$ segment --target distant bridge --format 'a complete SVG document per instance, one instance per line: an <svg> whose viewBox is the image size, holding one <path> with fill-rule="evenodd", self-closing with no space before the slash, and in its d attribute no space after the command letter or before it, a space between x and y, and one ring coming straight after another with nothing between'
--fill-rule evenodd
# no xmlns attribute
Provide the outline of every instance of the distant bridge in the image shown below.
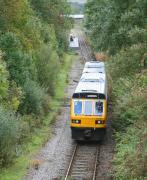
<svg viewBox="0 0 147 180"><path fill-rule="evenodd" d="M84 17L84 15L82 14L73 14L68 16L74 19L83 19Z"/></svg>

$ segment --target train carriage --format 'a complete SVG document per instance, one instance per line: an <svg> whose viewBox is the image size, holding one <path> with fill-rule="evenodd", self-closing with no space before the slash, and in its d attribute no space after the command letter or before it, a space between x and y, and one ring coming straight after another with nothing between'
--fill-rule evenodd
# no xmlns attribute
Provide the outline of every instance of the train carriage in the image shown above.
<svg viewBox="0 0 147 180"><path fill-rule="evenodd" d="M105 66L104 62L96 61L89 61L91 62L86 62L85 65L84 69L85 68L100 68L105 67Z"/></svg>
<svg viewBox="0 0 147 180"><path fill-rule="evenodd" d="M80 46L79 44L79 40L78 37L74 36L75 35L70 35L69 42L69 47L72 49L78 50Z"/></svg>
<svg viewBox="0 0 147 180"><path fill-rule="evenodd" d="M83 68L83 73L101 73L105 74L105 67L103 62L97 61L89 61L91 62L87 62L85 65L84 70Z"/></svg>
<svg viewBox="0 0 147 180"><path fill-rule="evenodd" d="M81 78L77 87L72 97L71 104L71 118L70 123L72 135L72 138L76 140L102 140L104 136L106 127L107 113L107 85L106 76L105 74L97 73L84 73Z"/></svg>
<svg viewBox="0 0 147 180"><path fill-rule="evenodd" d="M99 68L84 68L84 69L82 73L103 73L104 75L105 72L105 68L101 67Z"/></svg>

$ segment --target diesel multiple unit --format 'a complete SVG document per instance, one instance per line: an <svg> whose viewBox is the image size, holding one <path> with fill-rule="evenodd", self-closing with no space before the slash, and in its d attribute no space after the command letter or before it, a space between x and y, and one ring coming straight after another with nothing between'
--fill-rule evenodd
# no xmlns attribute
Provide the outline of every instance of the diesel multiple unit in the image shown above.
<svg viewBox="0 0 147 180"><path fill-rule="evenodd" d="M79 82L73 95L71 100L70 125L72 134L72 138L76 140L102 140L105 134L106 127L107 113L107 80L105 71L105 67L103 62L95 61L91 61L86 63L81 77Z"/></svg>

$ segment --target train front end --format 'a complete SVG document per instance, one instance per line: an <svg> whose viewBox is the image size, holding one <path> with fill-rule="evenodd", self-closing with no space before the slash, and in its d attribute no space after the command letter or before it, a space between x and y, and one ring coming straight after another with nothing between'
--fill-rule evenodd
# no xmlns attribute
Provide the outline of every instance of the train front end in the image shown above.
<svg viewBox="0 0 147 180"><path fill-rule="evenodd" d="M80 80L72 97L71 104L70 120L70 124L72 136L73 139L78 140L91 140L98 141L103 139L105 134L106 129L107 113L107 82L104 63L100 62L90 61L91 62L86 62L85 65L82 76L81 76Z"/></svg>
<svg viewBox="0 0 147 180"><path fill-rule="evenodd" d="M76 140L91 140L98 141L103 139L105 134L106 127L107 113L107 102L105 98L100 98L102 99L99 98L100 94L88 93L82 93L79 98L75 98L73 97L79 94L74 94L72 99L71 102L71 116L70 123L72 135L72 138ZM102 97L104 97L105 96L101 94Z"/></svg>

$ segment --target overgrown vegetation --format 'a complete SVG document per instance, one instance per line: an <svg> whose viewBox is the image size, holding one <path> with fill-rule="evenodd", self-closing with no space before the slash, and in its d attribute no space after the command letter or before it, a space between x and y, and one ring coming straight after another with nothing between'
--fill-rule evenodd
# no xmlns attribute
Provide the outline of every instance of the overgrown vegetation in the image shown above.
<svg viewBox="0 0 147 180"><path fill-rule="evenodd" d="M75 14L83 14L84 10L84 4L76 2L70 2L70 4L72 12L70 13Z"/></svg>
<svg viewBox="0 0 147 180"><path fill-rule="evenodd" d="M109 76L111 76L113 90L111 95L113 120L112 124L116 131L116 139L117 143L116 148L116 153L114 157L112 174L114 178L118 180L135 179L141 180L146 179L147 175L147 127L146 123L147 113L146 111L147 107L147 45L147 30L146 26L147 18L147 1L143 0L138 0L134 1L130 0L125 1L113 0L101 0L99 1L89 0L86 6L86 13L87 17L86 26L90 33L90 37L94 48L96 52L104 52L110 57L107 66Z"/></svg>
<svg viewBox="0 0 147 180"><path fill-rule="evenodd" d="M17 157L13 159L13 167L12 165L8 167L3 168L0 172L0 179L7 180L13 179L18 180L22 179L26 173L26 169L31 166L32 168L34 160L32 158L33 155L37 153L35 152L39 150L38 149L42 148L42 144L45 143L52 134L52 130L50 124L52 124L57 114L60 113L60 107L65 96L65 86L67 85L68 81L68 74L72 63L71 63L75 57L67 54L65 54L64 58L64 62L61 66L59 74L57 79L57 83L54 97L50 99L50 107L52 108L46 111L50 111L49 112L47 116L43 118L41 128L35 128L36 126L35 127L36 122L41 120L37 117L36 120L32 119L30 115L26 115L20 118L22 119L19 120L22 120L23 124L22 128L28 131L24 133L21 130L23 136L22 136L24 143L19 144L17 140L16 142L17 148L15 146L15 151L13 151L13 152L17 153L13 155L17 156ZM32 128L34 132L32 134ZM27 133L27 138L26 136Z"/></svg>
<svg viewBox="0 0 147 180"><path fill-rule="evenodd" d="M63 14L70 14L70 8L66 0L59 0L55 1L49 0L1 0L0 3L0 127L0 168L9 166L13 161L14 157L21 155L20 150L22 144L34 132L45 124L44 120L48 113L53 112L53 99L55 98L57 85L61 70L66 63L64 59L67 51L68 44L67 40L68 32L71 26L71 20Z"/></svg>

